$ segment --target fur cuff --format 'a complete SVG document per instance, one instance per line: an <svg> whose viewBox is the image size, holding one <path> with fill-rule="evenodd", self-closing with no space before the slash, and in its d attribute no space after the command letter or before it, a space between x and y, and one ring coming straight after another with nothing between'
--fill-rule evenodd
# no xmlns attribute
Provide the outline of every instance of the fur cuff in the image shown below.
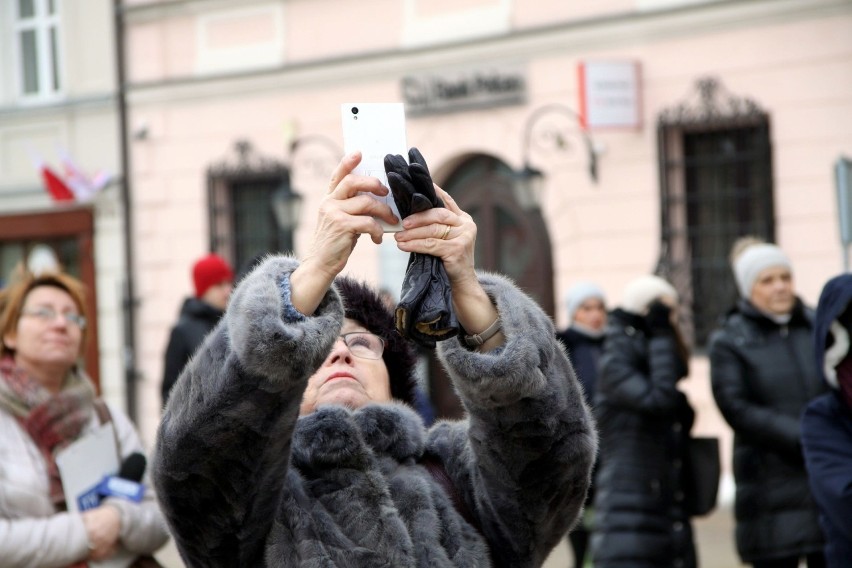
<svg viewBox="0 0 852 568"><path fill-rule="evenodd" d="M477 401L477 405L498 406L514 402L522 398L543 396L547 388L547 380L544 373L558 350L553 323L535 302L508 279L500 275L480 273L480 282L499 312L506 341L502 349L487 353L474 352L465 347L457 337L439 344L439 354L463 398Z"/></svg>

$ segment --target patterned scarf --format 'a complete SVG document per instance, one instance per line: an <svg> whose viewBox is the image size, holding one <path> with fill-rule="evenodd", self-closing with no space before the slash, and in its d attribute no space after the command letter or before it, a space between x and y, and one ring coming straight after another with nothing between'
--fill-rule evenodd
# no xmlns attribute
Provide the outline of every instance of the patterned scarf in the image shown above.
<svg viewBox="0 0 852 568"><path fill-rule="evenodd" d="M54 453L75 441L92 416L95 391L91 381L81 372L70 370L64 381L61 392L54 395L16 366L12 357L5 357L0 362L0 407L12 414L31 437L41 452L47 465L50 487L50 496L57 509L63 510L65 498Z"/></svg>

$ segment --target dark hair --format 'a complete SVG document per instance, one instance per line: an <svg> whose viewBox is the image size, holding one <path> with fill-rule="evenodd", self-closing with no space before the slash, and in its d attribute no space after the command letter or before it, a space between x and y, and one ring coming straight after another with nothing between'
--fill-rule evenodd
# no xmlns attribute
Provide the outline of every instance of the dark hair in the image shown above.
<svg viewBox="0 0 852 568"><path fill-rule="evenodd" d="M335 286L344 299L345 317L359 322L371 332L385 339L383 359L388 371L392 397L413 405L415 400L416 376L416 354L411 344L396 331L393 315L376 291L369 285L346 276L338 276L335 280Z"/></svg>

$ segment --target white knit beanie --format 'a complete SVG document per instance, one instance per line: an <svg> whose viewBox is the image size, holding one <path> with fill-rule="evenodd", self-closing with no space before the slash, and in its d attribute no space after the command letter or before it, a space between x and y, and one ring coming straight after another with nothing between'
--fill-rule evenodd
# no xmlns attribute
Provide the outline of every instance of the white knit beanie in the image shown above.
<svg viewBox="0 0 852 568"><path fill-rule="evenodd" d="M671 284L662 278L652 275L647 275L638 278L628 283L623 292L623 297L621 305L622 309L628 312L640 315L644 315L652 302L664 296L667 296L677 300L678 296L677 292Z"/></svg>
<svg viewBox="0 0 852 568"><path fill-rule="evenodd" d="M759 275L763 270L774 267L784 267L792 271L790 260L777 245L765 243L750 245L734 260L733 269L740 296L749 300L754 285Z"/></svg>
<svg viewBox="0 0 852 568"><path fill-rule="evenodd" d="M597 284L590 282L578 282L569 289L566 295L566 303L569 320L573 321L577 309L586 301L590 299L600 299L605 305L606 301L604 292Z"/></svg>

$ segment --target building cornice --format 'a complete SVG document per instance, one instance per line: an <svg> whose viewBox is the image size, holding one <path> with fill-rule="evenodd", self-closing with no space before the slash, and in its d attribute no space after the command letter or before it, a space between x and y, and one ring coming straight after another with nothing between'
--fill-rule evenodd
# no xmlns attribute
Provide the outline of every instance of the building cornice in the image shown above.
<svg viewBox="0 0 852 568"><path fill-rule="evenodd" d="M234 8L235 4L232 0L171 0L167 1L153 1L145 3L138 3L130 4L122 3L120 9L127 23L131 24L155 21L169 17L200 14L206 13L210 9L221 9ZM238 4L243 7L259 4L269 4L269 0L244 0Z"/></svg>
<svg viewBox="0 0 852 568"><path fill-rule="evenodd" d="M115 107L118 101L117 94L110 94L71 98L53 102L40 104L13 106L0 106L0 118L29 119L62 115L66 114L70 111L85 109L99 109Z"/></svg>
<svg viewBox="0 0 852 568"><path fill-rule="evenodd" d="M717 2L603 16L513 31L508 34L417 48L384 50L288 64L269 69L170 79L161 81L130 83L127 87L129 102L137 105L203 98L215 98L283 90L292 91L319 86L397 78L410 73L461 66L484 61L521 61L536 57L603 50L716 31L852 14L852 2L844 0L722 0ZM209 4L210 0L183 0L175 4L196 7Z"/></svg>

